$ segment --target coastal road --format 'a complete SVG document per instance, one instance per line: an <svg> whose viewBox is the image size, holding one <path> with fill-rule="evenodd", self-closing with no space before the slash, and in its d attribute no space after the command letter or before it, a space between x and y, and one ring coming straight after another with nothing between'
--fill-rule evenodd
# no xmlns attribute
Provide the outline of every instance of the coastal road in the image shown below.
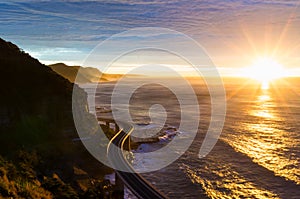
<svg viewBox="0 0 300 199"><path fill-rule="evenodd" d="M107 155L109 160L112 165L116 165L120 168L127 168L125 169L131 172L126 172L115 170L116 173L121 179L127 187L131 190L134 195L140 199L166 199L167 197L157 190L152 186L140 175L134 172L134 169L126 159L123 152L124 151L123 147L126 140L129 139L130 134L133 130L133 127L128 124L124 123L125 124L121 125L126 127L121 128L111 140L107 148Z"/></svg>

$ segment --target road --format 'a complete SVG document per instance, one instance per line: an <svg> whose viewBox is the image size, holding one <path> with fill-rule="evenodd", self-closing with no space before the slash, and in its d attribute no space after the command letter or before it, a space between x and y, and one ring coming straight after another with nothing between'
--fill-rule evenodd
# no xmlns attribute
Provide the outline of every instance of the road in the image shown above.
<svg viewBox="0 0 300 199"><path fill-rule="evenodd" d="M126 129L122 128L120 130L111 140L108 146L107 151L108 159L112 165L118 165L119 168L127 168L125 169L131 172L115 171L119 176L127 187L131 190L134 195L140 199L166 199L167 197L157 190L150 184L140 175L134 172L133 167L128 162L124 156L123 150L123 146L126 140L129 136L133 129L133 127L128 124L123 123ZM118 147L112 147L113 145Z"/></svg>

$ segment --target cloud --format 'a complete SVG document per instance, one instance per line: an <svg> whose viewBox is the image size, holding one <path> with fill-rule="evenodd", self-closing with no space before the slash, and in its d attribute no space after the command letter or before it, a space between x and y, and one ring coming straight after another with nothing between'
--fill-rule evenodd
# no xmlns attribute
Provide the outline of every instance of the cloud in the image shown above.
<svg viewBox="0 0 300 199"><path fill-rule="evenodd" d="M28 48L24 48L23 50L28 53L32 56L40 60L44 63L53 63L58 62L59 59L61 61L59 62L77 63L81 63L82 61L85 57L86 52L84 52L78 49L72 48L44 48L34 47L30 47Z"/></svg>
<svg viewBox="0 0 300 199"><path fill-rule="evenodd" d="M153 26L173 28L179 31L190 33L195 36L199 30L212 29L213 26L217 27L225 23L228 29L232 28L232 23L238 21L237 17L246 17L256 12L267 8L269 12L275 12L280 8L272 7L272 5L294 5L297 1L258 1L254 0L250 1L219 1L215 0L207 1L164 1L160 0L152 1L134 1L129 0L99 1L76 1L72 0L62 1L16 1L4 4L4 10L2 10L1 18L8 22L14 23L22 21L27 23L22 24L24 28L29 27L33 23L36 27L45 26L40 31L47 29L53 34L65 29L70 36L75 33L86 34L104 34L108 36L130 28ZM260 17L264 17L262 12Z"/></svg>
<svg viewBox="0 0 300 199"><path fill-rule="evenodd" d="M208 51L212 54L220 51L225 54L234 51L233 48L241 48L240 53L246 52L250 45L251 40L259 49L266 31L269 27L272 31L267 32L270 36L269 40L277 41L281 39L287 41L293 36L293 42L300 43L299 39L293 35L299 35L300 13L298 8L299 0L236 0L224 1L218 0L202 1L172 0L174 1L156 0L152 1L146 0L77 0L66 0L62 1L54 0L12 0L8 2L0 0L0 35L14 42L21 44L22 49L34 44L35 52L43 48L68 48L83 49L81 53L86 53L100 42L117 33L136 27L161 27L173 29L184 33L193 38L206 47ZM152 34L160 34L149 32L145 36ZM288 22L288 28L284 28ZM75 52L69 52L70 56ZM63 53L66 57L68 52Z"/></svg>

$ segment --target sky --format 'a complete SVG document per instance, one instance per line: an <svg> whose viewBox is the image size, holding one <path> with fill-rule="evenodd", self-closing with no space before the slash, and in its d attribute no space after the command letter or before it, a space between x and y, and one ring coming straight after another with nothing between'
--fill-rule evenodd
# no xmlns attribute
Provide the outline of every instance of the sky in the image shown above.
<svg viewBox="0 0 300 199"><path fill-rule="evenodd" d="M200 54L206 53L222 75L235 76L241 68L250 66L258 57L270 57L285 67L289 75L300 76L300 0L194 0L174 0L170 1L158 0L151 1L147 0L64 0L60 1L54 0L16 0L4 1L0 0L0 37L14 43L34 57L46 64L61 62L71 65L78 65L89 64L95 67L106 64L99 59L97 63L91 63L85 61L93 49L102 42L109 40L112 44L108 47L99 51L106 57L121 46L129 47L146 40L147 32L139 32L139 35L123 34L123 32L136 28L157 27L177 31L178 35L167 32L150 34L153 30L150 30L149 37L157 43L163 43L170 47L175 43L174 49L198 54L197 49L189 47L188 43L182 44L182 34L190 38L196 42L203 48ZM159 52L142 51L127 56L123 61L119 60L116 67L111 72L116 73L124 71L130 66L141 64L150 64L154 61L149 61L149 57L159 57L157 61L184 70L185 63L179 61L170 55ZM139 63L131 57L139 58ZM122 37L114 37L115 33Z"/></svg>

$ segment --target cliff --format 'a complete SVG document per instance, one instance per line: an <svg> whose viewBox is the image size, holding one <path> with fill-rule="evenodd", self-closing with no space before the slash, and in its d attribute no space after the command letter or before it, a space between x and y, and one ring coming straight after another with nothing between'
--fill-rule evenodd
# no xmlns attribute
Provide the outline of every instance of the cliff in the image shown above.
<svg viewBox="0 0 300 199"><path fill-rule="evenodd" d="M75 78L76 79L76 83L90 83L110 81L114 81L122 77L122 75L118 74L108 74L100 72L98 69L90 67L73 66L69 66L65 64L61 63L56 63L58 64L49 65L49 67L53 69L52 70L56 72L67 79L71 82L75 82ZM80 73L77 72L80 71Z"/></svg>
<svg viewBox="0 0 300 199"><path fill-rule="evenodd" d="M104 193L101 188L104 182L100 181L104 174L111 171L90 156L81 143L73 144L72 139L78 137L73 121L72 108L72 91L74 85L79 91L80 98L77 103L82 112L86 115L88 120L92 120L95 125L90 127L95 129L99 128L95 119L89 115L86 109L87 104L85 92L75 85L59 75L50 68L42 64L36 59L33 58L13 44L0 39L0 81L1 85L0 90L1 95L0 102L0 150L0 193L0 197L25 198L74 198L85 197L88 195L101 198ZM95 186L98 186L95 192Z"/></svg>

